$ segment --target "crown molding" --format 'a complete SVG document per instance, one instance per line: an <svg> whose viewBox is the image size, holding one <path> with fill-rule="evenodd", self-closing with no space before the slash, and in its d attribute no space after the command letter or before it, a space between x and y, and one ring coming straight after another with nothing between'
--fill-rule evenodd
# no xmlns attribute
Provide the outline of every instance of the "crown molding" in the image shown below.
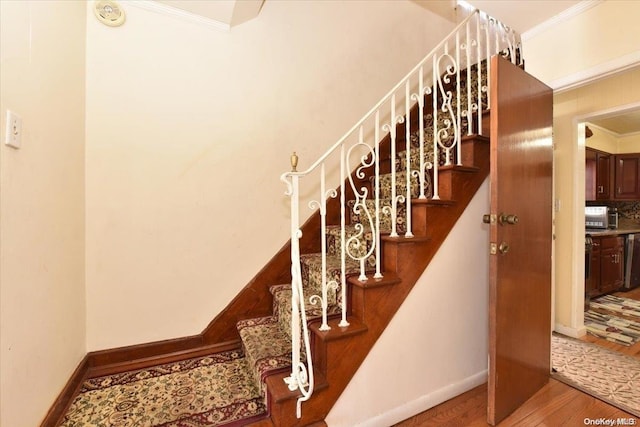
<svg viewBox="0 0 640 427"><path fill-rule="evenodd" d="M635 67L640 66L640 50L631 53L597 65L595 66L561 78L559 78L547 83L553 89L555 94L580 87L591 83L595 81Z"/></svg>
<svg viewBox="0 0 640 427"><path fill-rule="evenodd" d="M550 28L568 20L604 2L606 0L586 0L580 2L547 20L524 32L521 37L523 41L527 40L534 37Z"/></svg>
<svg viewBox="0 0 640 427"><path fill-rule="evenodd" d="M203 25L216 30L224 32L229 32L231 27L229 24L219 21L201 16L184 10L151 0L130 0L122 3L129 5L170 16L186 21Z"/></svg>

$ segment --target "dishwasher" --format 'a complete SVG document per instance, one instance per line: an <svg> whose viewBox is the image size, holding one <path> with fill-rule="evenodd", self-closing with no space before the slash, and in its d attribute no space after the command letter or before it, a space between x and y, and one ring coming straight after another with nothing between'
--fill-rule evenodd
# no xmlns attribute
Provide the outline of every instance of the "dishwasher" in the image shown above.
<svg viewBox="0 0 640 427"><path fill-rule="evenodd" d="M626 243L626 262L624 288L627 289L631 289L640 286L640 234L629 234Z"/></svg>

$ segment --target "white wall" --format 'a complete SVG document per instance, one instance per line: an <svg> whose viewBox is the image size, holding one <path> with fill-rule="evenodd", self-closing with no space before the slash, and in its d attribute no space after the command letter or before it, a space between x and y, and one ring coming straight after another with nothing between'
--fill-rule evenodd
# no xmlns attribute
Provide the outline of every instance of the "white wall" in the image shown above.
<svg viewBox="0 0 640 427"><path fill-rule="evenodd" d="M411 292L325 420L330 427L373 426L390 426L464 392L486 381L488 345L488 228L479 219L489 210L489 182L486 180ZM456 268L462 261L465 268Z"/></svg>
<svg viewBox="0 0 640 427"><path fill-rule="evenodd" d="M288 206L279 174L290 169L289 154L296 149L305 168L341 136L452 28L452 24L411 2L386 1L366 2L297 2L268 0L257 18L225 32L125 4L127 23L117 29L100 25L91 15L87 21L87 106L86 179L87 333L88 351L199 333L280 248L288 235Z"/></svg>
<svg viewBox="0 0 640 427"><path fill-rule="evenodd" d="M85 39L86 9L83 1L3 1L0 5L0 124L3 143L0 150L0 425L6 427L37 426L85 353L84 232L84 147ZM23 120L23 146L19 151L4 145L6 109L19 113Z"/></svg>

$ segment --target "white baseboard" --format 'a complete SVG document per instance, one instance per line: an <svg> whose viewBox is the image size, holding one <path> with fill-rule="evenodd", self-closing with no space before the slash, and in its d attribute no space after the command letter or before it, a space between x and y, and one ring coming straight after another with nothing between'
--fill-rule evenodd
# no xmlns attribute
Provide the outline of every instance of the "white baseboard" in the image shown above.
<svg viewBox="0 0 640 427"><path fill-rule="evenodd" d="M487 381L487 370L482 371L460 381L432 392L361 423L357 424L358 427L384 427L392 425L416 415L484 383Z"/></svg>
<svg viewBox="0 0 640 427"><path fill-rule="evenodd" d="M579 338L585 336L587 331L585 327L583 326L579 328L575 328L566 326L558 323L555 323L554 331L569 337L575 338Z"/></svg>

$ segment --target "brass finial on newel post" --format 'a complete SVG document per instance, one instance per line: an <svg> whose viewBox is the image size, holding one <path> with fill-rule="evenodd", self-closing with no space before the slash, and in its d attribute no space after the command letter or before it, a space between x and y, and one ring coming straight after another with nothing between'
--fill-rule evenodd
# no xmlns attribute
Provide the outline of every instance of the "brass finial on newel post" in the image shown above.
<svg viewBox="0 0 640 427"><path fill-rule="evenodd" d="M298 158L296 152L293 152L290 159L291 160L292 172L297 172Z"/></svg>

